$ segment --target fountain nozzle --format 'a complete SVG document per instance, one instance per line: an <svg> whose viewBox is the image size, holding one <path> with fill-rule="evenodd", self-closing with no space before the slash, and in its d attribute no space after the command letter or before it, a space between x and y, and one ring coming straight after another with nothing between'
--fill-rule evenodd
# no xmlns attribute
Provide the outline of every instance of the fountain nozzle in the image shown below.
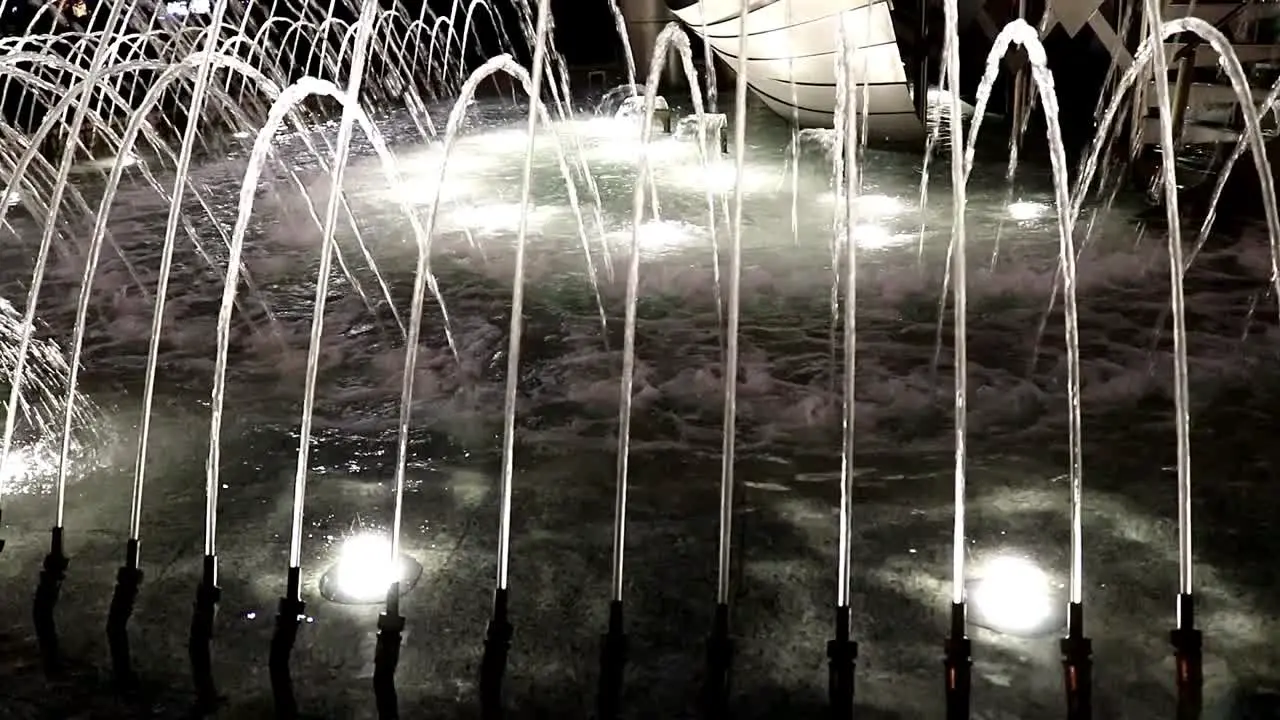
<svg viewBox="0 0 1280 720"><path fill-rule="evenodd" d="M395 676L400 654L402 635L405 625L405 619L398 613L400 588L398 582L393 582L388 591L386 612L379 615L375 652L373 682L376 706L379 720L398 720L398 699L395 684Z"/></svg>
<svg viewBox="0 0 1280 720"><path fill-rule="evenodd" d="M829 683L828 692L832 720L851 720L854 716L855 682L856 662L858 655L858 643L851 639L851 608L847 605L836 607L835 628L835 637L827 643L827 654L829 661Z"/></svg>
<svg viewBox="0 0 1280 720"><path fill-rule="evenodd" d="M290 658L305 611L305 605L300 596L300 567L289 567L287 575L287 585L286 594L280 598L269 654L269 671L276 716L277 720L291 720L297 717L298 711L289 666Z"/></svg>
<svg viewBox="0 0 1280 720"><path fill-rule="evenodd" d="M44 560L33 602L33 620L45 672L50 678L61 674L62 667L54 612L69 562L63 551L63 527L53 527L51 533L51 543L50 550Z"/></svg>
<svg viewBox="0 0 1280 720"><path fill-rule="evenodd" d="M1198 720L1202 712L1203 701L1202 632L1195 628L1194 613L1194 596L1190 593L1181 593L1178 598L1178 626L1170 635L1175 657L1177 693L1177 710L1176 717L1180 720Z"/></svg>
<svg viewBox="0 0 1280 720"><path fill-rule="evenodd" d="M210 712L221 702L212 673L211 643L217 606L221 596L221 589L217 585L217 555L205 555L203 561L202 580L197 590L189 636L188 648L195 689L198 712Z"/></svg>
<svg viewBox="0 0 1280 720"><path fill-rule="evenodd" d="M613 720L619 716L621 692L628 652L628 639L624 631L623 604L621 600L614 600L610 602L608 630L603 639L600 662L600 676L597 701L597 720Z"/></svg>
<svg viewBox="0 0 1280 720"><path fill-rule="evenodd" d="M706 674L703 696L703 716L711 720L721 720L729 716L728 706L731 681L734 644L729 632L729 605L725 603L717 603L714 614L712 631L707 641Z"/></svg>
<svg viewBox="0 0 1280 720"><path fill-rule="evenodd" d="M506 588L496 588L494 596L493 613L487 628L481 667L480 688L481 717L485 720L496 720L502 716L502 682L513 633L513 629L508 618L508 593Z"/></svg>
<svg viewBox="0 0 1280 720"><path fill-rule="evenodd" d="M132 668L130 647L127 626L133 613L143 575L139 565L139 540L131 537L127 542L125 564L119 568L107 618L106 629L112 665L113 681L118 692L131 692L137 688L137 678Z"/></svg>
<svg viewBox="0 0 1280 720"><path fill-rule="evenodd" d="M966 628L966 607L964 602L951 604L950 634L944 645L945 653L944 660L945 674L946 716L947 720L968 720L970 712L971 672L972 661L971 652L971 642L965 634Z"/></svg>
<svg viewBox="0 0 1280 720"><path fill-rule="evenodd" d="M1081 603L1068 603L1068 635L1060 641L1067 703L1067 720L1092 720L1092 658L1092 641L1083 635L1083 609Z"/></svg>

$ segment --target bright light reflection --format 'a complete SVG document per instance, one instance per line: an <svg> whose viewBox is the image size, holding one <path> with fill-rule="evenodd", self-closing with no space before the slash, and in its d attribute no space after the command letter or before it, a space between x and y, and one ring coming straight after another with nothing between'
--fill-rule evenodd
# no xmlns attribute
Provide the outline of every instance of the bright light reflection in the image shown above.
<svg viewBox="0 0 1280 720"><path fill-rule="evenodd" d="M704 165L696 159L696 146L689 146L691 150L690 162L686 165L678 167L663 167L659 174L661 185L673 185L687 190L705 192L709 189L714 194L727 194L734 191L737 174L735 161L726 159L712 161ZM749 164L744 167L741 182L745 193L749 193L773 186L777 184L777 177Z"/></svg>
<svg viewBox="0 0 1280 720"><path fill-rule="evenodd" d="M881 226L872 224L859 224L854 227L853 237L858 248L869 249L881 249L901 244L897 237Z"/></svg>
<svg viewBox="0 0 1280 720"><path fill-rule="evenodd" d="M1009 215L1013 220L1021 222L1035 220L1043 216L1049 209L1046 204L1027 201L1017 201L1008 205L1007 210Z"/></svg>
<svg viewBox="0 0 1280 720"><path fill-rule="evenodd" d="M113 156L91 160L87 163L83 167L99 170L110 170L115 167L118 160L121 166L127 168L137 164L138 160L136 156L130 153L120 156Z"/></svg>
<svg viewBox="0 0 1280 720"><path fill-rule="evenodd" d="M905 205L897 198L884 195L866 195L858 197L855 202L860 215L865 215L876 218L892 217L903 211Z"/></svg>
<svg viewBox="0 0 1280 720"><path fill-rule="evenodd" d="M494 204L474 205L455 209L450 215L452 221L463 227L481 232L518 231L523 207L518 203L492 203ZM562 210L558 206L534 206L529 209L526 223L527 231L538 234Z"/></svg>
<svg viewBox="0 0 1280 720"><path fill-rule="evenodd" d="M1001 556L987 563L983 568L980 578L972 588L969 599L990 629L1010 633L1027 633L1042 627L1054 617L1054 610L1051 583L1046 573L1029 560L1012 556Z"/></svg>
<svg viewBox="0 0 1280 720"><path fill-rule="evenodd" d="M17 191L11 191L3 197L3 202L0 202L4 207L12 207L18 205L21 201L21 197Z"/></svg>
<svg viewBox="0 0 1280 720"><path fill-rule="evenodd" d="M627 121L609 120L617 129L610 133L601 133L587 152L590 161L612 163L633 163L639 161L641 148L640 133L635 124ZM697 145L681 142L663 134L660 128L655 127L645 154L652 170L660 172L668 163L681 165L697 163Z"/></svg>
<svg viewBox="0 0 1280 720"><path fill-rule="evenodd" d="M696 237L700 235L700 228L685 222L669 221L652 221L642 224L639 229L639 243L642 250L650 252L661 252L691 245ZM621 248L629 248L633 235L630 228L611 233L612 244Z"/></svg>
<svg viewBox="0 0 1280 720"><path fill-rule="evenodd" d="M869 194L854 197L854 211L862 218L881 219L894 217L900 214L907 208L907 204L897 197L879 194ZM820 203L832 205L838 201L834 192L828 191L817 196Z"/></svg>
<svg viewBox="0 0 1280 720"><path fill-rule="evenodd" d="M423 178L409 179L397 186L388 190L389 198L394 202L399 202L412 206L431 206L434 202L438 193L442 201L454 200L470 193L472 189L470 181L449 179L442 185L436 183L437 178Z"/></svg>
<svg viewBox="0 0 1280 720"><path fill-rule="evenodd" d="M401 155L396 158L401 174L402 184L389 190L391 200L419 206L428 206L434 203L435 197L438 191L442 201L455 200L473 193L483 179L476 176L490 170L501 158L492 148L469 145L468 140L454 147L449 156L442 183L439 170L444 162L444 154L437 147L428 151ZM376 174L382 178L382 171L378 167Z"/></svg>
<svg viewBox="0 0 1280 720"><path fill-rule="evenodd" d="M482 146L488 153L503 154L525 154L528 142L528 133L526 129L507 128L500 130L485 132L469 137L468 140ZM542 138L543 133L539 131L536 142L555 142L554 138Z"/></svg>
<svg viewBox="0 0 1280 720"><path fill-rule="evenodd" d="M27 476L30 470L25 451L20 448L12 451L3 461L3 466L0 466L0 486L8 492L12 483Z"/></svg>
<svg viewBox="0 0 1280 720"><path fill-rule="evenodd" d="M45 452L42 446L14 447L0 469L0 486L7 495L38 494L49 491L47 480L53 475L55 468L51 455Z"/></svg>
<svg viewBox="0 0 1280 720"><path fill-rule="evenodd" d="M940 88L936 87L930 87L926 94L926 100L928 105L941 105L950 101L951 97L951 93Z"/></svg>
<svg viewBox="0 0 1280 720"><path fill-rule="evenodd" d="M407 580L409 573L409 565L402 556L391 562L391 541L384 536L372 534L360 534L348 538L343 545L333 573L333 578L338 592L347 602L375 602L384 599L392 582Z"/></svg>

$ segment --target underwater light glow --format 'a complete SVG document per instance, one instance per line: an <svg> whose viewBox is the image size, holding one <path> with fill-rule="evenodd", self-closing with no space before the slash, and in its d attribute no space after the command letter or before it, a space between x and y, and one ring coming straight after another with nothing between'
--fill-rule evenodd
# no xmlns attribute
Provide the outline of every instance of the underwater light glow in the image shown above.
<svg viewBox="0 0 1280 720"><path fill-rule="evenodd" d="M642 252L646 254L659 255L695 245L705 238L702 228L689 223L674 220L647 221L639 226L638 240ZM608 236L609 245L625 254L633 241L633 231L629 228L611 232Z"/></svg>
<svg viewBox="0 0 1280 720"><path fill-rule="evenodd" d="M430 208L435 202L438 193L442 202L453 201L470 194L474 189L473 183L464 179L446 179L443 184L438 182L438 176L433 175L428 177L405 178L401 184L388 189L387 195L389 200L411 206Z"/></svg>
<svg viewBox="0 0 1280 720"><path fill-rule="evenodd" d="M856 195L853 200L855 213L861 218L882 219L894 217L902 213L909 206L904 201L897 197L879 194ZM843 207L844 198L838 198L833 191L826 191L816 196L817 201L825 205L833 205L839 201Z"/></svg>
<svg viewBox="0 0 1280 720"><path fill-rule="evenodd" d="M51 480L56 473L56 456L42 445L24 447L14 447L0 469L0 487L5 495L36 495L48 492L52 487Z"/></svg>
<svg viewBox="0 0 1280 720"><path fill-rule="evenodd" d="M1032 633L1052 622L1057 614L1050 579L1043 570L1027 559L1014 556L1000 556L983 565L980 577L970 591L970 601L982 620L982 624L994 630L1011 634Z"/></svg>
<svg viewBox="0 0 1280 720"><path fill-rule="evenodd" d="M883 218L892 217L902 212L905 206L903 202L897 198L885 195L864 195L854 199L858 214L876 218Z"/></svg>
<svg viewBox="0 0 1280 720"><path fill-rule="evenodd" d="M346 602L369 603L378 602L385 599L391 582L408 580L412 572L402 556L392 563L390 540L384 536L373 534L359 534L348 538L343 545L332 575L334 589Z"/></svg>
<svg viewBox="0 0 1280 720"><path fill-rule="evenodd" d="M709 191L717 195L733 193L738 175L735 162L730 159L712 158L705 164L698 159L695 144L672 142L673 145L689 148L687 164L678 167L670 166L662 167L658 174L661 185L672 185L691 192L705 193ZM777 186L778 178L760 167L748 163L744 166L741 181L745 193L759 192Z"/></svg>
<svg viewBox="0 0 1280 720"><path fill-rule="evenodd" d="M85 163L80 168L85 170L111 171L118 162L124 168L132 167L138 163L138 158L130 152L120 156L110 156L102 158L96 158Z"/></svg>
<svg viewBox="0 0 1280 720"><path fill-rule="evenodd" d="M1049 209L1048 205L1042 203L1026 201L1019 201L1008 204L1007 211L1011 219L1019 222L1030 221L1038 219L1047 213Z"/></svg>
<svg viewBox="0 0 1280 720"><path fill-rule="evenodd" d="M538 233L559 213L560 208L556 206L529 206L527 214L522 213L522 206L518 203L491 203L457 208L449 214L452 221L463 227L481 232L517 231L523 214L526 218L526 230L532 233Z"/></svg>
<svg viewBox="0 0 1280 720"><path fill-rule="evenodd" d="M869 249L882 249L900 244L903 242L882 226L871 224L859 224L854 227L853 237L858 248Z"/></svg>

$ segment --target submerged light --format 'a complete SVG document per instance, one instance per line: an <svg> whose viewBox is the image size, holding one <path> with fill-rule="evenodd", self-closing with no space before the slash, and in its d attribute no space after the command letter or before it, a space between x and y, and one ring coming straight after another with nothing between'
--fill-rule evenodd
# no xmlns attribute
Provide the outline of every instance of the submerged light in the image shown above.
<svg viewBox="0 0 1280 720"><path fill-rule="evenodd" d="M1064 603L1058 601L1054 586L1047 573L1030 560L1021 557L1005 555L995 558L984 565L978 578L970 584L968 592L972 623L1004 634L1029 636L1046 634L1061 629L1064 622Z"/></svg>
<svg viewBox="0 0 1280 720"><path fill-rule="evenodd" d="M1007 211L1011 219L1019 222L1036 220L1044 215L1049 209L1047 205L1043 203L1024 201L1019 201L1008 204Z"/></svg>
<svg viewBox="0 0 1280 720"><path fill-rule="evenodd" d="M401 595L411 590L421 576L422 568L420 563L402 554L392 561L390 539L378 534L366 533L351 536L342 545L336 563L321 579L320 588L323 596L336 602L352 604L368 604L384 601L392 582L399 582Z"/></svg>

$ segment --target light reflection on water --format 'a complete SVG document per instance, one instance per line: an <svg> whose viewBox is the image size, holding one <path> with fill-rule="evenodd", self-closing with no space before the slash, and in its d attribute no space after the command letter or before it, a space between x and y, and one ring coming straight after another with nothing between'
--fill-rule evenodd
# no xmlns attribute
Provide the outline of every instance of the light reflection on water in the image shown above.
<svg viewBox="0 0 1280 720"><path fill-rule="evenodd" d="M457 327L461 361L446 351L436 315L420 363L410 488L416 500L407 548L426 564L448 552L450 576L485 575L472 583L433 583L412 597L414 609L486 581L492 549L487 531L472 533L470 513L487 503L493 479L482 468L497 425L523 137L517 124L469 132L439 182L440 152L407 141L408 128L393 125L405 183L393 190L371 158L357 159L347 177L353 212L404 316L416 247L394 201L407 198L424 214L435 191L444 193L433 258ZM814 150L803 154L797 204L800 231L793 237L785 131L766 123L752 137L744 180L747 184L740 444L757 484L744 500L764 529L745 532L754 587L767 587L794 608L811 608L811 589L829 584L830 484L803 480L805 462L827 468L838 452L840 401L830 328L831 234L836 201ZM945 603L942 529L950 518L946 464L950 368L932 366L950 214L943 178L932 187L923 257L917 260L919 157L871 150L853 232L863 256L859 301L859 457L881 455L859 476L860 550L869 557L857 593L885 616ZM1038 320L1049 303L1058 244L1047 179L1030 165L1011 195L1001 162L977 169L969 200L975 257L1002 246L995 268L974 269L971 292L971 426L974 442L1036 457L1031 469L976 451L974 489L1020 489L1013 500L994 493L973 501L975 547L1025 553L1060 575L1065 494L1053 480L1053 456L1064 446L1060 322L1052 315L1035 364ZM583 528L608 519L595 503L609 473L587 473L592 450L609 452L616 413L622 279L597 268L614 336L602 338L582 259L579 232L548 134L536 154L521 442L541 451L569 450L568 471L519 482L554 500L522 516L555 532L518 533L517 544L574 528L574 541L538 570L557 588L583 588L576 555L596 553ZM719 242L727 242L722 201L734 178L722 159L704 171L691 144L660 138L651 150L659 209L638 232L643 256L637 392L637 506L655 513L682 509L713 483L643 467L643 458L670 455L691 463L719 448L720 343L705 189L715 190ZM257 207L247 260L259 297L275 312L274 326L248 297L234 336L229 423L247 435L232 442L222 523L231 555L244 564L252 591L227 603L245 618L268 612L278 593L286 491L320 231L278 168ZM338 283L325 330L316 466L322 470L309 493L308 568L335 561L332 539L385 509L386 432L394 425L403 355L385 307L371 313L344 282ZM1135 243L1136 225L1121 211L1100 223L1080 265L1088 437L1109 437L1127 414L1167 398L1167 352L1154 330L1167 296L1159 236ZM1109 495L1119 471L1108 467L1090 475L1091 493L1090 561L1100 572L1090 600L1102 620L1094 632L1150 661L1168 623L1154 609L1173 574L1150 569L1153 561L1169 565L1172 545L1151 501L1119 502ZM1257 368L1272 352L1267 338L1240 340L1251 283L1265 285L1265 265L1247 249L1207 254L1203 262L1227 281L1190 280L1197 397L1209 403L1235 376L1265 385L1275 372ZM101 271L86 365L95 396L108 397L140 374L151 305L115 257ZM167 326L162 383L179 406L206 398L219 278L186 248ZM628 249L636 148L627 125L589 119L557 128L578 133L602 194L600 228L579 184L592 253L608 247L618 268ZM162 409L157 456L190 452L179 473L157 473L157 500L146 507L178 526L199 515L204 407L183 415ZM130 184L118 196L110 226L146 285L151 288L166 204L148 189ZM1268 629L1264 614L1224 578L1204 573L1218 641L1247 644L1237 629ZM219 215L196 221L217 256L215 225L233 222L243 159L205 161L194 173ZM936 690L937 646L924 623L902 622L872 655L906 658L923 686ZM990 683L1022 688L1035 669L1056 671L1058 658L1004 639L982 669ZM106 473L78 486L70 527L116 522L128 488ZM56 261L41 315L54 334L66 333L82 259L73 251ZM13 493L41 494L54 470L51 449L12 455ZM659 540L637 551L639 572L667 572L672 531L687 543L688 526L638 528ZM4 292L23 279L32 222L18 218L19 242L0 244ZM300 170L309 198L323 202L327 181L287 142L281 154ZM805 612L775 613L781 635L793 640L814 629ZM312 632L319 647L347 648L340 620ZM367 292L374 287L344 227L339 238ZM694 580L678 575L658 583L678 605ZM122 431L115 470L129 469L133 439ZM137 394L125 387L119 412L132 418ZM1274 663L1274 653L1253 647L1248 662ZM178 531L145 529L157 548ZM43 530L46 515L28 511L19 520ZM1143 688L1167 674L1158 669L1142 675ZM914 475L892 477L894 463L910 466ZM586 479L560 495L569 475ZM1146 498L1168 497L1157 481ZM892 694L895 683L868 683Z"/></svg>
<svg viewBox="0 0 1280 720"><path fill-rule="evenodd" d="M459 139L442 180L443 152L415 140L412 123L394 117L382 123L396 150L403 184L392 189L366 147L345 175L351 211L403 319L417 246L397 202L406 199L424 216L442 194L431 255L463 349L459 366L444 349L438 313L429 313L418 420L435 431L473 436L496 411L513 245L521 215L518 192L525 131L504 108L479 105L480 120ZM538 441L599 443L594 429L584 439L581 416L608 418L615 411L618 337L603 338L583 254L584 239L593 256L606 316L620 319L635 178L638 127L630 122L590 117L558 124L537 143L530 210L528 402L521 415L536 418ZM826 444L839 405L830 327L831 244L836 207L823 150L802 145L794 232L787 129L765 115L753 119L745 170L743 444ZM858 415L873 443L882 429L941 411L934 345L951 215L944 177L933 178L928 208L917 208L921 157L872 149L866 151L854 236L863 255L859 282L860 392L870 405ZM718 411L719 328L711 222L723 257L728 240L727 197L735 179L732 165L714 153L704 168L695 143L658 134L648 150L657 196L638 235L642 250L638 407L669 414L694 427L712 426ZM1001 159L976 166L969 192L969 234L975 257L995 256L990 268L973 269L973 430L1048 421L1058 394L1059 312L1051 313L1043 339L1037 330L1054 286L1058 240L1047 172L1026 162L1011 193ZM242 409L289 417L305 355L319 231L311 212L320 213L329 184L295 138L281 137L279 155L299 174L305 197L279 166L267 172L245 256L254 290L241 293L250 324L235 328L231 391ZM1163 251L1154 232L1140 243L1130 201L1095 222L1079 269L1085 332L1102 332L1124 351L1086 356L1086 375L1107 400L1136 401L1161 385L1149 379L1150 310L1162 303ZM393 322L349 224L339 223L339 245L375 312L340 278L327 317L320 423L362 434L393 421L400 357ZM96 332L87 340L88 366L105 375L132 373L144 356L151 304L118 258L106 256L96 282ZM164 360L177 376L206 383L219 278L186 248L180 250ZM138 182L128 182L116 197L110 228L145 288L153 288L166 202ZM203 161L191 174L216 211L212 220L193 207L191 217L215 258L225 253L214 231L232 224L244 162L241 152ZM78 252L54 262L40 317L63 333L80 272ZM26 275L35 224L31 218L15 217L18 238L0 247L3 286L13 288ZM1237 323L1198 348L1239 350L1246 286L1200 295ZM574 217L555 144L558 137L577 188L583 217ZM579 146L601 193L598 208L579 174ZM1114 312L1115 296L1142 296L1131 314Z"/></svg>

